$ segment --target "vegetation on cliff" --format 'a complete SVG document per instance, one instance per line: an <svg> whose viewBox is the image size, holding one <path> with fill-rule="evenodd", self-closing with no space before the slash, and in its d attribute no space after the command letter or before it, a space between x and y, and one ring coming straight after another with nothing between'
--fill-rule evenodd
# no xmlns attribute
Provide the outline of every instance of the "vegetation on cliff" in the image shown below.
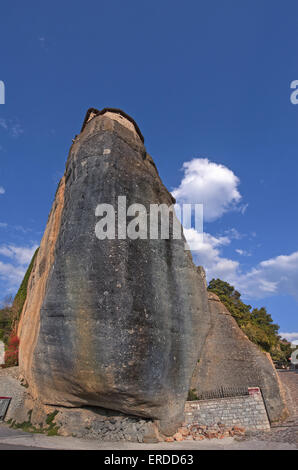
<svg viewBox="0 0 298 470"><path fill-rule="evenodd" d="M18 291L14 299L8 297L5 301L2 309L0 309L0 340L4 342L6 350L5 355L5 366L14 366L18 364L18 348L19 340L16 333L18 323L27 295L28 282L38 250L38 248L34 254Z"/></svg>
<svg viewBox="0 0 298 470"><path fill-rule="evenodd" d="M11 331L12 317L12 303L10 299L11 298L7 298L4 303L3 307L0 310L0 340L7 344L9 336Z"/></svg>
<svg viewBox="0 0 298 470"><path fill-rule="evenodd" d="M255 308L242 302L240 293L230 284L219 279L212 279L209 284L208 290L216 294L235 319L237 323L242 330L251 341L256 344L264 351L269 352L274 361L284 364L289 364L288 360L292 353L291 344L278 335L279 325L273 323L272 317L267 311L265 307Z"/></svg>
<svg viewBox="0 0 298 470"><path fill-rule="evenodd" d="M35 259L37 255L39 249L38 247L34 254L27 270L24 277L19 289L14 299L13 305L15 310L16 317L14 319L18 321L24 305L27 295L27 290L29 278L34 264Z"/></svg>
<svg viewBox="0 0 298 470"><path fill-rule="evenodd" d="M19 337L15 334L11 333L8 339L8 343L6 349L4 358L4 362L6 367L10 367L18 365L19 342Z"/></svg>

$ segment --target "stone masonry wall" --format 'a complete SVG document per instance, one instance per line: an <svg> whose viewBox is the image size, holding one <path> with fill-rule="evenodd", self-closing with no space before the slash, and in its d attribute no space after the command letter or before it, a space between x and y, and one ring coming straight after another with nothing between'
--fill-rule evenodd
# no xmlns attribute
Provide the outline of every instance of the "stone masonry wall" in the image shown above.
<svg viewBox="0 0 298 470"><path fill-rule="evenodd" d="M186 402L185 411L185 425L197 423L203 425L211 426L220 422L227 426L239 426L243 427L247 430L263 430L270 429L270 426L262 395L259 389L255 389L248 396L242 396L204 400L192 401Z"/></svg>

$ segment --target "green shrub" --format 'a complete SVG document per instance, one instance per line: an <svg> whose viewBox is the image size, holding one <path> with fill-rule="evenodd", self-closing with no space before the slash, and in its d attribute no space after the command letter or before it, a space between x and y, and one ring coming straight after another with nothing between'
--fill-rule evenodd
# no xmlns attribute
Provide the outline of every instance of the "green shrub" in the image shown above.
<svg viewBox="0 0 298 470"><path fill-rule="evenodd" d="M187 401L193 401L198 400L198 396L196 392L196 389L191 389L190 391L189 389Z"/></svg>

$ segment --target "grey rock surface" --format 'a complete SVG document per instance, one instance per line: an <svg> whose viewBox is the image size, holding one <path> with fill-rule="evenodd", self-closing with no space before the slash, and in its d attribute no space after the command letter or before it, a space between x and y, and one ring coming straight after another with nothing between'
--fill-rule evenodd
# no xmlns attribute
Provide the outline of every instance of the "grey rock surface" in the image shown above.
<svg viewBox="0 0 298 470"><path fill-rule="evenodd" d="M26 421L28 412L25 408L25 402L28 395L27 388L23 386L18 378L19 376L19 371L18 367L10 367L12 368L2 369L0 367L0 397L10 397L11 401L6 413L5 420L18 420L18 422L22 422Z"/></svg>
<svg viewBox="0 0 298 470"><path fill-rule="evenodd" d="M153 240L148 239L100 240L95 236L95 209L99 203L108 203L117 208L117 196L127 196L127 205L139 203L145 206L149 214L149 204L173 205L173 198L162 183L152 159L146 152L143 142L130 121L116 113L106 113L94 117L85 124L82 132L75 140L68 157L64 179L65 185L62 215L55 243L53 262L44 281L45 287L40 300L41 308L28 311L24 308L21 321L24 329L33 314L37 317L33 344L29 351L22 350L22 329L20 336L20 366L33 394L47 404L78 407L97 406L159 421L163 432L171 434L183 420L183 411L192 373L203 346L209 327L206 290L202 276L198 274L189 251L185 251L185 239ZM31 285L40 276L44 276L45 262L41 258L44 247L40 252L32 272ZM30 305L30 290L26 304ZM31 334L28 326L27 337Z"/></svg>

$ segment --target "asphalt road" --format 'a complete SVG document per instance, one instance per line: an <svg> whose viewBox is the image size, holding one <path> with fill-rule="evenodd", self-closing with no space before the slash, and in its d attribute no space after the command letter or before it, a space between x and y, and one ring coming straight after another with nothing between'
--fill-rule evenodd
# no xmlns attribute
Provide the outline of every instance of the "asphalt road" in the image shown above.
<svg viewBox="0 0 298 470"><path fill-rule="evenodd" d="M3 450L53 450L51 449L39 447L31 447L19 445L5 444L1 444L0 442L0 451Z"/></svg>
<svg viewBox="0 0 298 470"><path fill-rule="evenodd" d="M246 439L243 441L239 441L233 438L225 438L221 440L214 439L201 441L188 441L165 443L150 444L126 442L107 442L95 440L58 436L48 436L41 434L32 434L9 428L8 424L0 424L0 450L47 450L51 449L64 450L142 450L151 450L155 451L164 450L252 450L297 450L297 447L292 444L283 442L261 441L254 439Z"/></svg>
<svg viewBox="0 0 298 470"><path fill-rule="evenodd" d="M12 429L7 425L3 423L0 423L0 450L49 450L48 448L39 446L30 446L30 439L33 439L33 435L29 433L23 432L18 430ZM26 439L26 445L14 443L19 439ZM15 441L12 445L11 440Z"/></svg>

